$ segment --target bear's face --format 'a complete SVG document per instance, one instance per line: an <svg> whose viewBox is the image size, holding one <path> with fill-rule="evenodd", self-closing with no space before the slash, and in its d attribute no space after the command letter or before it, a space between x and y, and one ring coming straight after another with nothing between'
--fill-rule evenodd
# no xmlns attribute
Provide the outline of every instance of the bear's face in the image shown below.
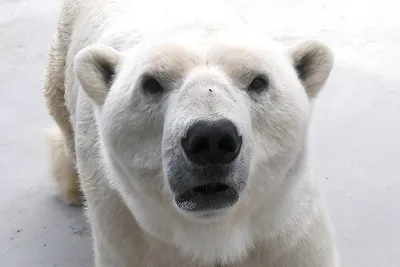
<svg viewBox="0 0 400 267"><path fill-rule="evenodd" d="M142 227L154 234L161 234L167 227L156 220L166 219L172 227L181 226L190 221L218 223L216 219L231 218L237 213L243 215L262 210L264 197L279 189L285 174L292 166L302 149L307 129L310 109L310 99L316 95L325 82L332 67L332 58L328 48L318 42L302 42L290 48L283 47L258 34L247 32L204 32L200 34L188 33L156 39L139 45L130 51L123 54L109 47L95 44L78 53L75 63L76 72L82 87L92 101L96 110L103 151L111 170L109 178L120 192ZM189 220L181 218L176 212L184 215ZM172 233L171 238L180 239Z"/></svg>

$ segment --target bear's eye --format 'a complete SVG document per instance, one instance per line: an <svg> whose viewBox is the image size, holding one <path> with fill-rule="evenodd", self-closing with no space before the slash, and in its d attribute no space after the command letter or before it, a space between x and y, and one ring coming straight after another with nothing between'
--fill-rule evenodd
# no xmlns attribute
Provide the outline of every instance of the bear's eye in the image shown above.
<svg viewBox="0 0 400 267"><path fill-rule="evenodd" d="M147 93L152 94L162 93L164 90L164 89L158 81L154 78L149 76L150 77L145 77L142 82L142 86L143 90Z"/></svg>
<svg viewBox="0 0 400 267"><path fill-rule="evenodd" d="M259 92L263 91L264 90L268 87L268 79L263 77L255 77L250 84L248 89L252 91Z"/></svg>

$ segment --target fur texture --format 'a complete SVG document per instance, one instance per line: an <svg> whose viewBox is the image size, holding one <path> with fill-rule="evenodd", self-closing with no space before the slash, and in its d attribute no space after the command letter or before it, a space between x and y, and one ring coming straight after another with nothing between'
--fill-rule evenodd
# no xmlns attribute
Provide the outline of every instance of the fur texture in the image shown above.
<svg viewBox="0 0 400 267"><path fill-rule="evenodd" d="M308 159L307 131L312 102L325 83L332 68L333 59L329 48L317 41L302 41L290 47L282 46L248 25L222 0L191 1L185 0L148 0L144 1L116 0L65 0L62 5L57 32L50 49L44 92L47 106L59 128L50 132L53 172L60 187L62 197L67 203L80 204L82 190L86 203L86 213L92 228L96 267L160 266L227 266L232 267L253 266L339 267L332 228L318 182L313 178ZM223 179L218 172L208 172L188 161L179 143L190 127L199 120L213 121L227 119L235 125L243 141L239 156L229 166L223 178L239 190L238 202L225 209L200 212L187 212L176 205L176 186L193 186L201 179ZM163 90L155 93L145 89L144 80L154 76ZM267 86L260 92L250 90L249 85L255 77L263 77Z"/></svg>

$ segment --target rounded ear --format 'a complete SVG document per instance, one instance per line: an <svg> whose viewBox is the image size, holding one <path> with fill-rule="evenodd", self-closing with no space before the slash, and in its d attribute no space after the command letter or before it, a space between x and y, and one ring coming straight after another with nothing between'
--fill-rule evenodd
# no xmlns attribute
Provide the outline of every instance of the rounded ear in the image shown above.
<svg viewBox="0 0 400 267"><path fill-rule="evenodd" d="M307 40L305 41L301 41L292 46L289 50L291 57L292 57L294 66L309 98L315 98L319 92L323 87L326 81L329 76L333 66L333 55L329 47L320 42L312 40Z"/></svg>
<svg viewBox="0 0 400 267"><path fill-rule="evenodd" d="M120 52L108 46L96 44L87 47L78 52L74 60L74 70L80 83L82 88L95 104L100 106L104 103L111 85L116 71L116 67L121 57Z"/></svg>

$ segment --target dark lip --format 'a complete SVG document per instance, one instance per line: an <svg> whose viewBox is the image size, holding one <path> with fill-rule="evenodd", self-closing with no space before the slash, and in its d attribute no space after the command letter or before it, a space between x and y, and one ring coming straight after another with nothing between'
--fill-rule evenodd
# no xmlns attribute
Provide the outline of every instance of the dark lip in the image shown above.
<svg viewBox="0 0 400 267"><path fill-rule="evenodd" d="M183 193L176 196L175 201L178 207L183 210L188 211L194 212L199 211L216 210L226 208L231 206L235 204L239 198L239 194L237 190L228 184L218 183L210 183L198 186L186 191Z"/></svg>

